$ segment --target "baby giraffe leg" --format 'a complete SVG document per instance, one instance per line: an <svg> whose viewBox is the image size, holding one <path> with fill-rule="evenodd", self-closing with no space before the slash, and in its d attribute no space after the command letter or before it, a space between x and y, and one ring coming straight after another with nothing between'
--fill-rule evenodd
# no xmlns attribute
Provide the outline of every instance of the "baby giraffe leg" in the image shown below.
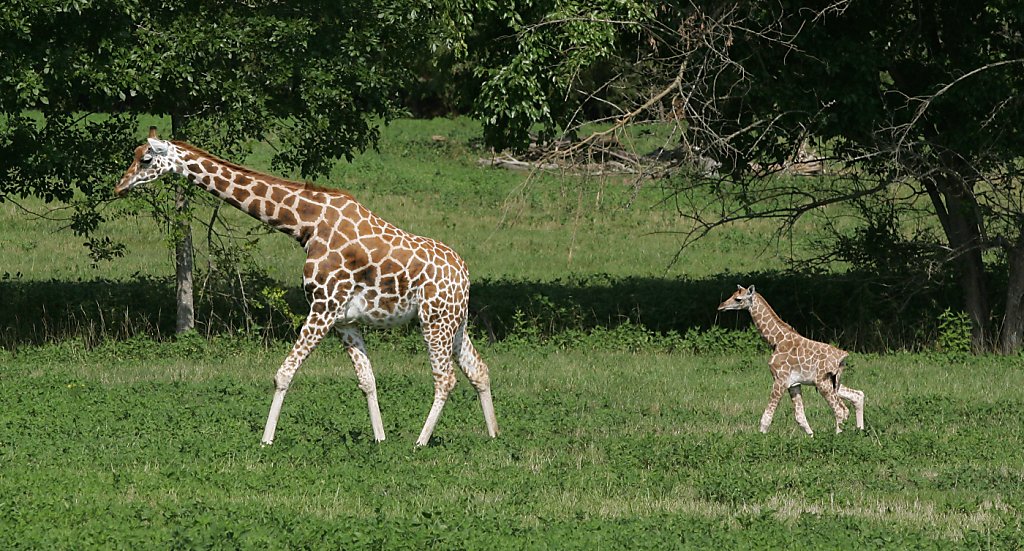
<svg viewBox="0 0 1024 551"><path fill-rule="evenodd" d="M837 434L842 432L841 424L849 417L849 410L838 394L834 385L834 379L827 374L816 380L816 385L818 390L832 409L834 413L836 421L836 432Z"/></svg>
<svg viewBox="0 0 1024 551"><path fill-rule="evenodd" d="M852 388L840 385L838 393L841 398L848 400L854 405L855 412L856 428L864 430L864 409L865 397L863 392Z"/></svg>
<svg viewBox="0 0 1024 551"><path fill-rule="evenodd" d="M769 402L763 414L760 422L759 431L762 433L767 433L768 429L772 422L773 416L781 398L784 390L784 386L781 381L775 380L773 383Z"/></svg>
<svg viewBox="0 0 1024 551"><path fill-rule="evenodd" d="M799 385L796 385L789 388L789 393L793 402L795 418L798 424L809 436L813 437L813 432L806 418L801 393L801 389Z"/></svg>

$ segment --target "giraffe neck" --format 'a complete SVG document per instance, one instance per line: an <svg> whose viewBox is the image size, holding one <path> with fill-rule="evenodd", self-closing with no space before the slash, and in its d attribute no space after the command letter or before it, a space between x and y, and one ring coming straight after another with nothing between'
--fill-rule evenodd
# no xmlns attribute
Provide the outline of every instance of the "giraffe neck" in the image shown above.
<svg viewBox="0 0 1024 551"><path fill-rule="evenodd" d="M259 220L305 243L320 219L329 196L325 191L309 187L303 184L260 173L218 158L186 143L173 142L181 151L181 160L176 168L181 175L231 205Z"/></svg>
<svg viewBox="0 0 1024 551"><path fill-rule="evenodd" d="M749 309L753 320L763 338L767 341L769 345L775 348L789 335L799 335L796 331L779 317L765 299L758 294L755 294Z"/></svg>

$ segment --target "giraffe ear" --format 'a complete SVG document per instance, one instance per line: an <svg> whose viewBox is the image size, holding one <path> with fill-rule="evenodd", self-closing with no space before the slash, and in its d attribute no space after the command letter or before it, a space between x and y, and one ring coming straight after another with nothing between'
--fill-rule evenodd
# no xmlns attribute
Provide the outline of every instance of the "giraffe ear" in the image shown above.
<svg viewBox="0 0 1024 551"><path fill-rule="evenodd" d="M754 295L755 293L755 287L756 286L752 285L747 289L749 295Z"/></svg>
<svg viewBox="0 0 1024 551"><path fill-rule="evenodd" d="M147 141L152 152L161 155L166 153L168 149L167 142L162 141L154 138L149 138Z"/></svg>

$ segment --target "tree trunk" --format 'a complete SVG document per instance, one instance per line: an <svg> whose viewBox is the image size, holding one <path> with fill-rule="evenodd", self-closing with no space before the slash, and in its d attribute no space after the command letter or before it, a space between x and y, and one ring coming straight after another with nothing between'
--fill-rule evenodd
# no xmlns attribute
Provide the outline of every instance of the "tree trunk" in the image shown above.
<svg viewBox="0 0 1024 551"><path fill-rule="evenodd" d="M188 206L188 200L185 189L179 184L176 193L176 214L178 218L176 225L180 236L175 245L176 277L176 296L177 312L176 333L181 333L194 329L195 323L193 291L193 271L194 259L190 224L187 218Z"/></svg>
<svg viewBox="0 0 1024 551"><path fill-rule="evenodd" d="M190 221L188 216L189 206L187 191L183 184L176 184L175 211L178 240L175 245L176 283L176 333L180 334L195 328L195 318L193 288L193 273L194 259ZM181 115L172 115L172 136L179 140L183 121Z"/></svg>
<svg viewBox="0 0 1024 551"><path fill-rule="evenodd" d="M1003 354L1009 355L1016 354L1021 350L1022 338L1024 331L1024 244L1009 248L1007 256L1008 270L1008 281L1006 299L1006 305L1000 332L999 350Z"/></svg>
<svg viewBox="0 0 1024 551"><path fill-rule="evenodd" d="M976 353L984 353L988 348L988 327L990 320L991 312L987 297L987 288L983 262L979 251L971 251L962 255L958 260L961 273L961 287L964 293L965 308L972 321L972 350Z"/></svg>
<svg viewBox="0 0 1024 551"><path fill-rule="evenodd" d="M988 330L991 314L987 293L987 279L982 254L983 242L980 224L977 218L977 203L973 194L959 175L952 171L926 178L925 184L941 222L960 274L959 281L963 295L965 309L972 321L972 349L976 354L988 350L989 343Z"/></svg>

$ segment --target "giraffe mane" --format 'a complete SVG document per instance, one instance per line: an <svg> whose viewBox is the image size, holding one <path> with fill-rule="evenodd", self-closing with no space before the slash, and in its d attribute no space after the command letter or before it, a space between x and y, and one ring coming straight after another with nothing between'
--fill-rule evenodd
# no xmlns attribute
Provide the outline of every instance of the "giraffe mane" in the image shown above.
<svg viewBox="0 0 1024 551"><path fill-rule="evenodd" d="M231 161L227 160L186 142L174 140L170 142L181 148L210 159L231 169L250 176L256 176L270 183L300 188L307 191L328 193L334 195L341 195L353 197L351 193L341 189L328 187L308 182L304 182L288 179L258 171Z"/></svg>

